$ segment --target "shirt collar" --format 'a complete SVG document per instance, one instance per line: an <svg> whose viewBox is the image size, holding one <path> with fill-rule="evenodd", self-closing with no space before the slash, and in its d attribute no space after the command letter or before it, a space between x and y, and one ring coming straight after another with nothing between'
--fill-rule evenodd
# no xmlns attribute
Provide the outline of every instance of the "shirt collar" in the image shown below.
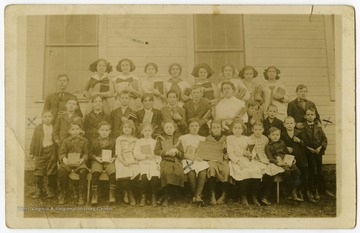
<svg viewBox="0 0 360 233"><path fill-rule="evenodd" d="M93 113L98 116L99 115L101 115L103 113L101 109L99 112L95 112L93 109Z"/></svg>
<svg viewBox="0 0 360 233"><path fill-rule="evenodd" d="M96 73L92 75L91 78L98 80L104 79L104 78L108 77L108 74L107 73L103 73L105 74L101 77L98 77L100 76Z"/></svg>
<svg viewBox="0 0 360 233"><path fill-rule="evenodd" d="M311 122L307 122L307 126L308 124L310 126L316 124L313 122L309 123Z"/></svg>
<svg viewBox="0 0 360 233"><path fill-rule="evenodd" d="M144 108L145 112L152 112L152 108L148 110Z"/></svg>
<svg viewBox="0 0 360 233"><path fill-rule="evenodd" d="M299 103L302 102L306 102L307 100L306 99L302 99L298 97L297 100Z"/></svg>

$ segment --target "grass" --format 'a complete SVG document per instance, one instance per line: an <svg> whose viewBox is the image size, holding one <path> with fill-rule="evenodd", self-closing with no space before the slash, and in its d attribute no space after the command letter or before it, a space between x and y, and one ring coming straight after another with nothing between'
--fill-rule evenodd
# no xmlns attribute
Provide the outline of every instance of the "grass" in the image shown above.
<svg viewBox="0 0 360 233"><path fill-rule="evenodd" d="M222 218L228 218L251 217L255 218L274 217L336 217L336 199L330 197L322 196L320 201L316 204L312 204L307 202L300 203L288 200L283 193L280 197L280 204L275 204L268 206L263 206L259 207L252 205L246 208L243 207L239 204L237 196L233 194L234 198L229 198L227 204L221 205L200 207L195 205L190 202L190 196L188 192L179 192L168 207L157 207L147 206L143 207L137 206L133 207L120 202L110 206L106 202L106 196L102 197L98 206L93 206L89 205L83 206L76 205L74 201L63 205L58 205L56 199L44 200L30 199L31 194L34 190L31 172L26 172L25 177L25 198L24 202L27 209L24 213L24 217L41 218L45 217L56 218L61 218L65 217L70 218L110 218L147 218L151 217L156 218L162 218L166 217L177 218ZM336 176L335 165L326 165L324 168L324 175L327 182L328 189L335 193L336 189ZM275 189L271 202L275 203ZM282 192L286 189L281 188Z"/></svg>

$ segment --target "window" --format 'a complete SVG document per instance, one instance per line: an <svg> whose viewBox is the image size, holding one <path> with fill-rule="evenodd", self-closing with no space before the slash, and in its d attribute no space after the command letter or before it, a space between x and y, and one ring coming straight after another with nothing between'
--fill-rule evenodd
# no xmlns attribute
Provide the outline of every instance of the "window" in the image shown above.
<svg viewBox="0 0 360 233"><path fill-rule="evenodd" d="M98 56L98 18L94 15L55 15L53 16L47 16L46 25L45 66L44 92L44 97L48 94L56 90L56 82L57 76L61 73L67 73L70 79L69 91L76 94L80 94L84 89L87 81L92 73L88 70L90 63L96 60Z"/></svg>
<svg viewBox="0 0 360 233"><path fill-rule="evenodd" d="M196 64L203 63L209 64L217 74L221 72L221 67L226 64L229 63L233 64L237 69L241 69L245 64L244 51L243 22L242 15L195 15L195 58Z"/></svg>

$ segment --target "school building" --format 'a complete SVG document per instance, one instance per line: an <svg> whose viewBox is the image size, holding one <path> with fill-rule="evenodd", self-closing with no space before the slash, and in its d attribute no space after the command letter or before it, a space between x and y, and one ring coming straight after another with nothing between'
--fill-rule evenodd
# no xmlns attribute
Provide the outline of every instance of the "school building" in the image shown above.
<svg viewBox="0 0 360 233"><path fill-rule="evenodd" d="M98 58L106 58L113 66L112 76L117 74L115 67L119 60L126 57L132 59L137 67L134 73L140 77L144 77L144 65L148 62L155 62L159 67L158 75L165 79L169 78L168 67L170 63L177 62L183 66L182 77L192 83L194 78L190 75L195 64L204 62L210 64L218 75L221 66L228 63L234 64L237 69L241 69L245 64L254 66L260 74L255 80L263 81L262 71L268 66L275 65L281 70L280 80L287 85L291 100L295 98L295 89L298 84L308 85L308 98L316 103L321 118L329 121L323 121L325 133L328 137L328 148L324 157L324 163L334 164L336 159L335 146L335 79L338 75L339 65L335 61L337 38L339 27L337 18L329 15L211 15L72 15L28 16L19 26L26 38L22 38L26 43L26 133L25 148L27 157L34 126L40 123L45 96L56 90L56 78L59 73L67 73L70 78L69 91L77 94L80 100L85 85L91 74L87 67ZM26 159L26 168L31 170L33 161ZM84 108L85 100L80 104Z"/></svg>

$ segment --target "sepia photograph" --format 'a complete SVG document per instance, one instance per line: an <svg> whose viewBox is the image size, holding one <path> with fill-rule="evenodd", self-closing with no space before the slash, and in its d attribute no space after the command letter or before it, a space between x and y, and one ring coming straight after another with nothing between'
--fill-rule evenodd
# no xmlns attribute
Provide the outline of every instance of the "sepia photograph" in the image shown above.
<svg viewBox="0 0 360 233"><path fill-rule="evenodd" d="M354 9L346 6L284 6L138 5L11 5L5 9L5 19L6 146L6 221L9 228L277 228L351 228L355 226L356 205L355 152L355 74Z"/></svg>

